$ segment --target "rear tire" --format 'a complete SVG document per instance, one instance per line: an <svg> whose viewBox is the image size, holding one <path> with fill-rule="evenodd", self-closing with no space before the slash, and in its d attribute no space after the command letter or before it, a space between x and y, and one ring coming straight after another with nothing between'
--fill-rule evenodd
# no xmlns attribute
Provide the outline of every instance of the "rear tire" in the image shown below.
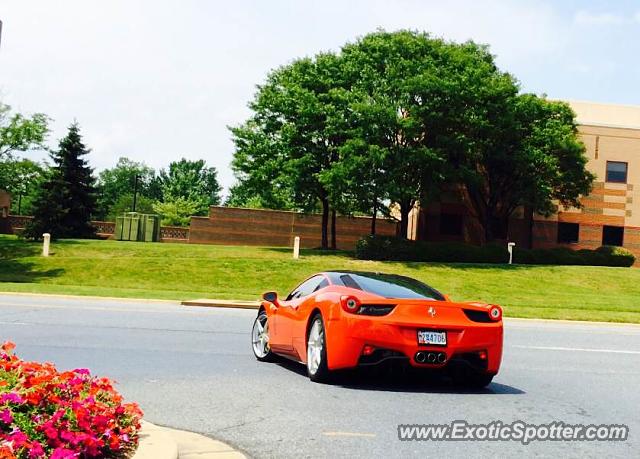
<svg viewBox="0 0 640 459"><path fill-rule="evenodd" d="M252 349L257 360L269 362L274 360L274 355L269 345L269 330L268 317L265 311L263 310L259 312L259 313L254 322L252 330Z"/></svg>
<svg viewBox="0 0 640 459"><path fill-rule="evenodd" d="M325 330L322 315L318 313L314 315L310 323L309 331L307 341L307 373L312 382L328 382L331 374L327 366L327 358Z"/></svg>

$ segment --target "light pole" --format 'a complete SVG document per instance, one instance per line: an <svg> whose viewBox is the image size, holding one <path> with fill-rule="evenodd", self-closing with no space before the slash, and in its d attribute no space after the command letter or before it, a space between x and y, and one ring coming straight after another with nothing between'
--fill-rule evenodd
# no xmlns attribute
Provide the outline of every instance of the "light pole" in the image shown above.
<svg viewBox="0 0 640 459"><path fill-rule="evenodd" d="M136 212L137 197L137 193L138 183L140 177L137 173L135 176L134 185L134 190L133 201L132 212Z"/></svg>

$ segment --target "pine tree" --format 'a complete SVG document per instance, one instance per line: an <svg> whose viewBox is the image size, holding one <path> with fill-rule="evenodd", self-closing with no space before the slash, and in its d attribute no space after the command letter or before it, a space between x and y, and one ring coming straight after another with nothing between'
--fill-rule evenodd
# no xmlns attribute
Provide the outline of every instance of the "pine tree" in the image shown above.
<svg viewBox="0 0 640 459"><path fill-rule="evenodd" d="M34 239L41 239L43 233L51 233L52 238L73 238L94 237L95 231L91 224L91 217L94 212L96 204L93 171L82 157L90 153L82 141L77 122L69 127L68 135L59 142L59 151L49 154L54 164L50 171L37 196L34 205L34 219L25 230L25 236Z"/></svg>

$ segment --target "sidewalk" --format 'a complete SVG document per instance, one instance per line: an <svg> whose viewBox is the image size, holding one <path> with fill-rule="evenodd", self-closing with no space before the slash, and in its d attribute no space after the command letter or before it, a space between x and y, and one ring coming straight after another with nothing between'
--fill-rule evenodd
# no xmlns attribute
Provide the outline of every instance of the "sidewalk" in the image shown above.
<svg viewBox="0 0 640 459"><path fill-rule="evenodd" d="M143 421L140 436L139 446L132 459L246 459L246 456L229 445L196 433L162 427Z"/></svg>

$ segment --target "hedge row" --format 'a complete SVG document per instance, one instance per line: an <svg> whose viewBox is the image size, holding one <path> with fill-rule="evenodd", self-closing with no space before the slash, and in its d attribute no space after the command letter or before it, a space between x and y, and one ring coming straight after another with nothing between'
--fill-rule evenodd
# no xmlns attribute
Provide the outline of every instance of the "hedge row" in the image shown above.
<svg viewBox="0 0 640 459"><path fill-rule="evenodd" d="M439 243L419 241L411 241L401 238L386 236L373 236L369 235L359 240L356 245L356 257L360 259L374 260L448 262L473 263L507 263L509 258L508 251L504 245L488 244L483 247L454 242L447 242ZM513 262L519 264L581 265L629 267L635 262L635 257L631 252L621 247L603 246L595 250L584 249L575 251L567 248L539 249L524 249L515 247L513 257Z"/></svg>

